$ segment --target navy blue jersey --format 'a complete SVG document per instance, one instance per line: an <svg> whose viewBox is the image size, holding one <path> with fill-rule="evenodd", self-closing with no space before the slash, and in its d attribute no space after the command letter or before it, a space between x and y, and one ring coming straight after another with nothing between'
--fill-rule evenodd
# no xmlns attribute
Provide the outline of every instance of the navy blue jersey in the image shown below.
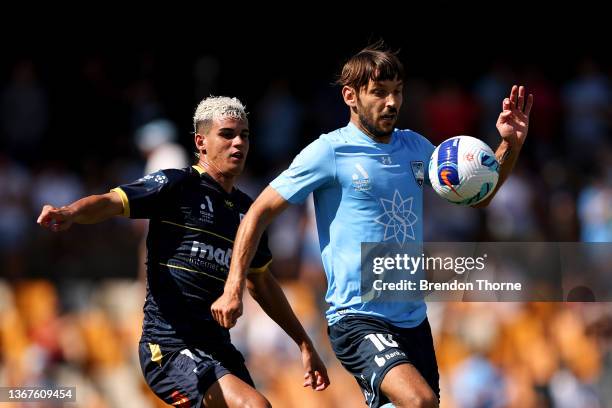
<svg viewBox="0 0 612 408"><path fill-rule="evenodd" d="M130 184L122 185L113 190L119 193L123 201L125 217L150 219L147 241L147 290L144 308L143 341L166 345L211 345L229 341L229 331L218 325L211 315L210 306L223 292L224 285L229 269L234 239L240 222L253 200L236 188L229 194L213 179L196 166L180 169L168 169L151 174ZM251 264L251 270L263 270L272 260L267 244L265 233Z"/></svg>

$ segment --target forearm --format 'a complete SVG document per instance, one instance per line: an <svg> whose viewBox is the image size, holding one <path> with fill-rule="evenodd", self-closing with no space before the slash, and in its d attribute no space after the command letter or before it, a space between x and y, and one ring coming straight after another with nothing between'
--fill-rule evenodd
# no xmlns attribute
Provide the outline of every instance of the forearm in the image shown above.
<svg viewBox="0 0 612 408"><path fill-rule="evenodd" d="M260 214L256 211L249 211L241 223L237 233L232 253L232 259L225 286L225 291L235 296L242 297L245 285L246 277L249 267L256 252L259 242L267 224L264 214Z"/></svg>
<svg viewBox="0 0 612 408"><path fill-rule="evenodd" d="M80 224L93 224L101 222L114 216L122 214L123 210L123 205L117 193L112 192L101 195L93 195L85 197L61 209L66 211L72 216L72 222Z"/></svg>
<svg viewBox="0 0 612 408"><path fill-rule="evenodd" d="M278 216L289 204L272 187L267 187L253 204L242 221L237 232L232 254L232 259L225 286L224 292L232 296L242 297L247 273L252 260L258 248L261 237L266 228L276 216Z"/></svg>
<svg viewBox="0 0 612 408"><path fill-rule="evenodd" d="M258 303L267 315L274 321L291 337L301 350L309 349L313 348L312 342L301 324L294 313L284 293L276 280L268 271L262 273L249 275L248 280L248 286L250 294Z"/></svg>
<svg viewBox="0 0 612 408"><path fill-rule="evenodd" d="M498 188L503 184L508 177L512 171L517 161L522 146L517 146L519 145L511 146L507 141L502 141L495 154L497 159L500 166L499 173L499 177L497 185Z"/></svg>
<svg viewBox="0 0 612 408"><path fill-rule="evenodd" d="M503 140L495 152L495 155L499 164L499 175L497 184L493 192L484 200L473 206L476 208L486 207L497 193L500 188L511 173L517 161L522 146L517 145L511 146L507 141Z"/></svg>

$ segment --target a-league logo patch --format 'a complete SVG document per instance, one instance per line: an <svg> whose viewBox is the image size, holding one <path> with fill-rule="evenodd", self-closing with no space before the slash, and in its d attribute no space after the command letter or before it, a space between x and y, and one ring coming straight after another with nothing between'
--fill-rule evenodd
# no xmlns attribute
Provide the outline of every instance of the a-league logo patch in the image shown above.
<svg viewBox="0 0 612 408"><path fill-rule="evenodd" d="M424 180L424 162L422 161L411 161L411 166L413 174L415 178L415 180L420 187L422 187Z"/></svg>

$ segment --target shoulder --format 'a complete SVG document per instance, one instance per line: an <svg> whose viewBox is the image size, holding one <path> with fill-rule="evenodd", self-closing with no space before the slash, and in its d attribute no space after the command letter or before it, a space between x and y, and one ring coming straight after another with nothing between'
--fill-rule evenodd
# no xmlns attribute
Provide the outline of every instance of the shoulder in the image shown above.
<svg viewBox="0 0 612 408"><path fill-rule="evenodd" d="M427 138L420 134L416 132L409 129L396 129L395 134L399 142L403 145L410 148L415 149L429 148L433 146L431 142Z"/></svg>
<svg viewBox="0 0 612 408"><path fill-rule="evenodd" d="M152 185L165 190L168 189L173 189L177 187L193 181L197 181L199 177L198 173L190 167L179 169L165 169L156 171L141 178L134 183L136 185L141 185L150 188Z"/></svg>
<svg viewBox="0 0 612 408"><path fill-rule="evenodd" d="M165 181L169 184L174 184L181 183L185 182L189 180L196 180L200 177L196 170L191 167L184 167L186 168L177 169L173 168L160 170L145 177L150 177L150 176L163 178L167 179Z"/></svg>
<svg viewBox="0 0 612 408"><path fill-rule="evenodd" d="M412 130L408 129L396 129L395 132L396 137L403 143L410 144L421 144L426 142L429 143L428 139L422 135Z"/></svg>
<svg viewBox="0 0 612 408"><path fill-rule="evenodd" d="M254 201L249 195L238 188L236 187L233 194L235 198L241 205L249 207L253 202Z"/></svg>
<svg viewBox="0 0 612 408"><path fill-rule="evenodd" d="M331 133L329 134L324 134L308 144L302 150L296 157L295 162L307 165L328 163L333 158L336 144L337 137Z"/></svg>
<svg viewBox="0 0 612 408"><path fill-rule="evenodd" d="M347 127L343 127L345 128L340 128L328 133L323 134L317 139L313 143L317 142L318 143L325 146L333 151L337 149L340 146L348 144L352 140L351 136Z"/></svg>
<svg viewBox="0 0 612 408"><path fill-rule="evenodd" d="M176 179L188 178L191 176L198 175L197 171L193 167L189 166L184 168L176 169L178 168L172 168L160 170L160 172L171 178Z"/></svg>

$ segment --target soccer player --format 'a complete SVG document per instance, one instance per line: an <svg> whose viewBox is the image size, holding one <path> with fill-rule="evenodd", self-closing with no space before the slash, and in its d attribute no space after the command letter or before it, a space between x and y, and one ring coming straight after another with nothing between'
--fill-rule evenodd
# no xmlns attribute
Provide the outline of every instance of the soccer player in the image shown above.
<svg viewBox="0 0 612 408"><path fill-rule="evenodd" d="M191 167L158 171L130 184L122 185L105 194L88 196L60 209L45 204L38 219L39 224L54 231L67 230L73 223L84 224L98 223L114 216L151 219L147 242L147 291L144 309L143 331L139 351L141 366L148 385L167 404L184 407L270 407L269 402L255 388L241 354L230 342L229 330L221 326L211 317L211 303L221 295L232 257L232 247L239 224L253 201L233 185L243 170L249 147L249 131L247 115L241 102L235 98L209 97L200 102L194 114L195 145L199 155L199 162ZM297 319L278 284L268 270L271 256L265 237L252 254L254 259L249 263L247 279L250 292L266 313L286 331L299 346L304 367L306 371L304 385L317 390L324 390L329 384L326 370L310 339Z"/></svg>
<svg viewBox="0 0 612 408"><path fill-rule="evenodd" d="M347 61L339 79L343 99L350 110L350 121L347 126L321 136L305 148L294 160L290 167L271 182L251 207L238 230L230 270L223 294L212 306L213 316L225 327L231 327L240 315L245 276L261 235L267 225L290 204L300 203L313 191L321 254L328 282L326 300L330 305L326 314L330 339L337 357L358 382L370 407L378 407L390 401L397 407L437 407L439 403L439 378L431 331L426 315L426 303L422 300L399 302L363 302L360 296L360 246L362 242L422 242L422 186L434 146L424 137L412 131L394 129L402 102L404 69L396 54L379 43L362 50ZM496 154L501 166L499 185L506 179L518 156L526 136L533 96L526 97L524 87L513 86L509 97L503 100L497 126L502 139Z"/></svg>

